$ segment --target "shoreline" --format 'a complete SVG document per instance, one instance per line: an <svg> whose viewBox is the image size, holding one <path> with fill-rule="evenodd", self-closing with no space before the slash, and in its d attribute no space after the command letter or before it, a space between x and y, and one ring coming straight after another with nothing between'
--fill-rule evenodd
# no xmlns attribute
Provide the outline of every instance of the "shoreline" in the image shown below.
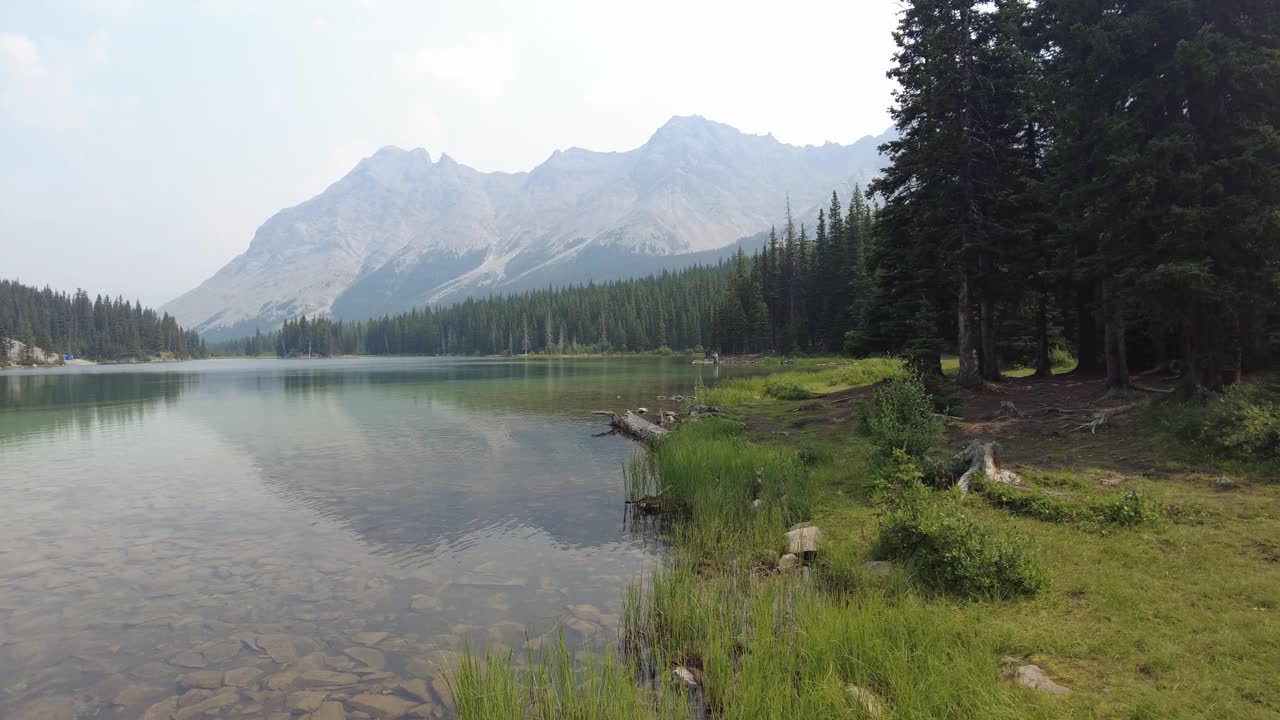
<svg viewBox="0 0 1280 720"><path fill-rule="evenodd" d="M894 446L863 427L884 384L860 361L828 368L815 358L811 369L726 381L699 393L699 402L723 406L728 417L681 424L655 445L642 445L626 477L629 506L659 512L631 518L668 536L667 561L628 591L621 640L580 662L573 647L543 648L524 666L476 653L461 661L454 683L461 720L512 716L500 711L552 693L585 710L582 717L669 718L707 713L729 720L788 714L799 717L1019 718L1128 717L1141 705L1164 717L1192 711L1253 718L1280 706L1280 694L1266 680L1195 662L1227 641L1240 662L1269 667L1280 651L1280 631L1268 623L1267 604L1242 613L1235 598L1247 586L1258 597L1280 594L1280 572L1265 559L1234 552L1240 542L1267 542L1280 520L1280 488L1264 482L1268 465L1223 463L1182 447L1141 412L1129 413L1087 437L1060 430L1065 420L1052 413L999 416L1001 401L1032 409L1037 398L1063 408L1100 398L1101 379L1011 377L1000 391L956 391L965 409L938 415L927 407L918 416L929 453L944 459L970 442L999 439L1018 485L1007 490L979 479L964 498L923 485L888 452ZM1202 668L1194 681L1178 687L1152 683L1134 668L1149 667L1155 653L1172 665ZM910 502L926 519L939 512L944 524L911 525ZM1230 493L1205 489L1204 475L1217 476ZM1230 511L1246 497L1253 510L1247 519ZM1201 633L1200 613L1215 617L1215 632ZM930 548L945 548L943 565L931 565ZM1198 598L1194 609L1179 600L1188 592ZM1066 450L1066 463L1046 462ZM1154 470L1181 462L1183 471Z"/></svg>

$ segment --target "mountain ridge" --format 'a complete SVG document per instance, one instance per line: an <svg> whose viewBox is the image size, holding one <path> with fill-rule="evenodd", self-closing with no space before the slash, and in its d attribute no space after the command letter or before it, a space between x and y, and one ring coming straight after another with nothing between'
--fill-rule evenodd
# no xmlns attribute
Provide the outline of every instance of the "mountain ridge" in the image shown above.
<svg viewBox="0 0 1280 720"><path fill-rule="evenodd" d="M579 282L631 276L640 268L675 269L681 256L705 257L779 223L787 196L802 214L825 204L833 188L846 197L853 184L864 183L884 165L877 150L888 134L867 136L849 145L787 145L768 135L752 135L696 115L673 117L637 149L601 152L574 147L557 151L529 172L480 172L442 152L435 161L426 149L383 146L315 197L276 213L256 231L249 248L199 286L163 306L181 321L211 338L276 327L289 316L322 314L345 319L361 319L420 306L547 285L553 277L570 277ZM590 271L577 272L574 263L590 257Z"/></svg>

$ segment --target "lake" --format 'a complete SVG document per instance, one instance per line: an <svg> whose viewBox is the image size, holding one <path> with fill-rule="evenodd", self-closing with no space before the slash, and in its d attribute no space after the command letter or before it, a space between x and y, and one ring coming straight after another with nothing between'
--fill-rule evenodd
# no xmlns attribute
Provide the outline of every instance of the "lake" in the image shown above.
<svg viewBox="0 0 1280 720"><path fill-rule="evenodd" d="M656 397L690 393L698 376L750 370L693 366L686 360L649 358L472 360L397 358L336 360L229 360L0 372L0 717L140 719L148 708L191 686L210 685L185 697L184 705L213 702L229 717L285 717L287 689L327 687L337 697L388 689L406 680L424 693L418 712L445 718L443 677L466 646L516 649L554 637L561 626L570 644L613 640L626 587L659 559L662 549L626 523L621 473L637 446L620 436L594 437L606 427L590 410L677 406Z"/></svg>

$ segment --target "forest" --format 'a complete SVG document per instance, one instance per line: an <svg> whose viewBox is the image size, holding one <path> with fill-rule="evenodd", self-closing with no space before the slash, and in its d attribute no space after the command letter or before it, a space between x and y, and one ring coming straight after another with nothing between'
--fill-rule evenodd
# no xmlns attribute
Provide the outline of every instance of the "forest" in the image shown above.
<svg viewBox="0 0 1280 720"><path fill-rule="evenodd" d="M122 296L115 299L99 295L91 299L85 290L77 290L74 294L58 293L49 288L39 289L8 280L0 280L0 340L0 364L35 365L36 361L31 350L33 346L58 355L69 352L76 357L101 361L127 360L166 356L182 359L208 356L205 344L196 332L182 329L173 317L125 300ZM9 357L10 343L6 340L16 340L23 344L18 357Z"/></svg>

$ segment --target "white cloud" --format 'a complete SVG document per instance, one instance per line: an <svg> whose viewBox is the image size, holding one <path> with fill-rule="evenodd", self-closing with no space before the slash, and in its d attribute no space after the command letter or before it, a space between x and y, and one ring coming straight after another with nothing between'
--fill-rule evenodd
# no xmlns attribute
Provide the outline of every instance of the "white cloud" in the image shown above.
<svg viewBox="0 0 1280 720"><path fill-rule="evenodd" d="M14 33L0 33L0 110L29 125L54 128L66 128L80 125L82 121L82 105L73 92L69 78L52 70L45 60L38 45L28 37Z"/></svg>
<svg viewBox="0 0 1280 720"><path fill-rule="evenodd" d="M0 66L9 77L21 82L38 82L48 77L48 71L42 59L38 48L32 40L22 35L11 33L0 33Z"/></svg>
<svg viewBox="0 0 1280 720"><path fill-rule="evenodd" d="M333 32L337 29L333 22L322 16L313 19L312 24L314 30L319 33L328 34Z"/></svg>
<svg viewBox="0 0 1280 720"><path fill-rule="evenodd" d="M424 48L399 57L399 64L407 70L426 74L477 99L491 101L499 99L505 92L514 74L514 51L510 38L473 32L462 44L441 48Z"/></svg>

